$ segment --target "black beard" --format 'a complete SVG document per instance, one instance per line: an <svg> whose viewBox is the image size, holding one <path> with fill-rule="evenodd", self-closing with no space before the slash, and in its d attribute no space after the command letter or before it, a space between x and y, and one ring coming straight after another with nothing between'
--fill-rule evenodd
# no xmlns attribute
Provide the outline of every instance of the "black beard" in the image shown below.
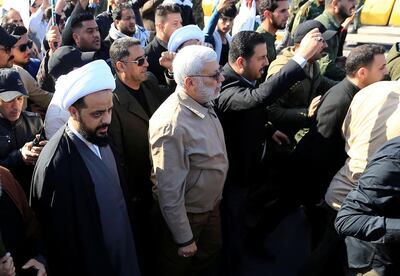
<svg viewBox="0 0 400 276"><path fill-rule="evenodd" d="M87 137L86 139L90 142L100 147L105 147L109 145L110 140L108 135L104 136L98 136L94 135L94 136Z"/></svg>
<svg viewBox="0 0 400 276"><path fill-rule="evenodd" d="M96 128L94 132L89 132L85 129L83 125L81 125L81 129L79 131L80 134L88 141L100 147L106 147L110 142L109 136L107 134L104 136L98 136L96 133L98 129L109 126L109 124L102 124Z"/></svg>
<svg viewBox="0 0 400 276"><path fill-rule="evenodd" d="M349 16L346 11L343 7L340 7L339 10L339 14L338 14L341 19L342 23L341 21L342 24L345 20L347 18L352 15L350 14Z"/></svg>

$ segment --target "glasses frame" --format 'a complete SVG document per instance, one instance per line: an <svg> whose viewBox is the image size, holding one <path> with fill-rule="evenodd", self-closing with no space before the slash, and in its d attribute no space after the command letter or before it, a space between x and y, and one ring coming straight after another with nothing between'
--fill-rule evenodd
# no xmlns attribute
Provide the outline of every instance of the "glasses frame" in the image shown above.
<svg viewBox="0 0 400 276"><path fill-rule="evenodd" d="M18 50L23 53L24 52L28 49L26 48L32 49L33 45L33 41L32 40L28 40L28 42L24 44L22 44L18 46Z"/></svg>
<svg viewBox="0 0 400 276"><path fill-rule="evenodd" d="M223 71L223 67L220 67L215 74L210 76L206 75L192 75L187 77L200 77L207 78L205 77L212 78L217 81L219 81L220 77L221 76Z"/></svg>
<svg viewBox="0 0 400 276"><path fill-rule="evenodd" d="M137 60L130 61L126 61L122 60L120 61L126 64L128 63L132 63L136 64L141 67L142 66L146 63L144 62L148 60L148 56L146 55L145 55L141 57L136 59Z"/></svg>

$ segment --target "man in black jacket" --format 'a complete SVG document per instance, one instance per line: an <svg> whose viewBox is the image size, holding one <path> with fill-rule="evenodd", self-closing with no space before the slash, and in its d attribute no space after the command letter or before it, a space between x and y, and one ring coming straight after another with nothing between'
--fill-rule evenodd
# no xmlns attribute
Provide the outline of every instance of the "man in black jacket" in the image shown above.
<svg viewBox="0 0 400 276"><path fill-rule="evenodd" d="M400 274L400 258L399 235L400 225L399 221L400 179L399 169L400 151L400 136L386 142L371 158L363 174L359 179L357 188L349 193L337 215L335 226L339 234L346 237L346 242L348 251L349 265L362 275L381 275L394 276Z"/></svg>
<svg viewBox="0 0 400 276"><path fill-rule="evenodd" d="M127 181L128 189L133 207L135 224L133 229L142 275L156 275L156 253L154 249L157 245L155 236L156 230L152 218L153 199L152 195L151 168L148 133L149 120L155 111L170 94L167 90L161 90L155 77L147 71L148 63L142 47L139 40L133 38L125 37L115 41L110 49L111 62L116 72L116 88L113 95L113 115L109 133L120 157Z"/></svg>
<svg viewBox="0 0 400 276"><path fill-rule="evenodd" d="M352 50L348 56L345 67L347 77L325 93L321 100L313 126L300 142L293 153L292 166L295 170L293 181L308 184L302 187L303 198L312 203L321 201L332 178L343 165L347 157L345 149L345 140L342 133L342 126L348 110L353 98L359 90L384 78L387 73L385 57L385 49L381 46L366 44ZM329 275L339 275L343 274L344 246L343 240L338 237L333 226L333 221L336 215L336 209L325 202L323 206L323 216L317 216L313 218L316 229L325 229L322 240L302 269L302 275Z"/></svg>
<svg viewBox="0 0 400 276"><path fill-rule="evenodd" d="M31 204L42 226L43 234L50 274L55 275L119 276L140 275L129 215L129 203L126 199L123 179L115 156L108 144L108 127L111 121L112 109L112 91L115 87L115 82L109 66L102 60L97 60L83 66L58 79L66 93L62 101L62 108L68 110L71 115L67 124L54 135L42 152L36 165L32 181Z"/></svg>
<svg viewBox="0 0 400 276"><path fill-rule="evenodd" d="M149 64L148 70L154 74L158 80L160 84L166 85L167 83L164 75L165 69L159 65L159 58L161 57L161 53L167 51L167 47L170 37L174 31L182 26L182 19L179 6L174 4L165 4L157 7L156 12L155 19L156 31L156 35L152 41L145 47L145 54L147 55Z"/></svg>
<svg viewBox="0 0 400 276"><path fill-rule="evenodd" d="M23 103L27 93L17 72L12 69L4 68L0 70L0 160L0 164L10 170L15 175L22 186L28 198L31 178L33 170L33 166L36 162L42 148L46 142L44 141L40 142L40 146L32 144L35 137L40 131L43 124L39 115L31 112L22 111Z"/></svg>
<svg viewBox="0 0 400 276"><path fill-rule="evenodd" d="M303 39L298 53L280 72L257 87L255 86L256 80L260 78L265 68L268 64L267 51L265 41L260 34L250 31L244 31L237 34L233 39L229 53L229 59L223 70L225 80L222 84L222 91L220 97L215 101L217 111L224 130L226 144L230 166L224 190L222 205L222 213L223 235L227 259L227 267L233 275L242 275L240 263L242 252L244 210L247 203L247 195L252 186L263 180L260 171L260 166L264 151L266 115L266 106L272 103L279 96L281 91L286 91L291 85L305 77L303 68L309 58L313 56L316 51L320 51L324 44L318 29L314 29ZM275 134L276 137L283 137Z"/></svg>

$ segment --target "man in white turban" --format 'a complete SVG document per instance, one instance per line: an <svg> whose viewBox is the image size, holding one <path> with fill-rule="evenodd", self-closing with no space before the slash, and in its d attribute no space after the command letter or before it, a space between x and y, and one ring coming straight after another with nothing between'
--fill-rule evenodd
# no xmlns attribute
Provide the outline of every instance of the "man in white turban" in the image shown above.
<svg viewBox="0 0 400 276"><path fill-rule="evenodd" d="M108 142L107 132L112 113L112 92L115 87L115 83L109 67L102 59L90 63L60 78L58 83L65 91L59 100L60 106L69 112L70 116L67 124L54 135L42 151L33 175L31 194L31 204L42 226L49 270L52 275L72 275L103 276L116 275L122 276L140 275L129 216L130 210L125 200L124 183L119 174L119 168Z"/></svg>

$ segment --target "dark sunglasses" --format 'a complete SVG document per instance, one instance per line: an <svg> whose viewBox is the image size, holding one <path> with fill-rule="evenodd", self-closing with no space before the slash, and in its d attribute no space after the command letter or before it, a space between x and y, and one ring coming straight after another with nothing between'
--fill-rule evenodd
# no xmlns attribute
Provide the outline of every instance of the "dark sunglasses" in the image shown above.
<svg viewBox="0 0 400 276"><path fill-rule="evenodd" d="M143 66L145 62L146 60L147 62L147 57L146 55L144 56L139 58L133 61L121 61L124 63L134 63L138 65L139 66Z"/></svg>
<svg viewBox="0 0 400 276"><path fill-rule="evenodd" d="M24 52L28 49L27 48L31 49L33 45L33 42L32 41L28 41L27 43L19 45L18 48L20 52Z"/></svg>

